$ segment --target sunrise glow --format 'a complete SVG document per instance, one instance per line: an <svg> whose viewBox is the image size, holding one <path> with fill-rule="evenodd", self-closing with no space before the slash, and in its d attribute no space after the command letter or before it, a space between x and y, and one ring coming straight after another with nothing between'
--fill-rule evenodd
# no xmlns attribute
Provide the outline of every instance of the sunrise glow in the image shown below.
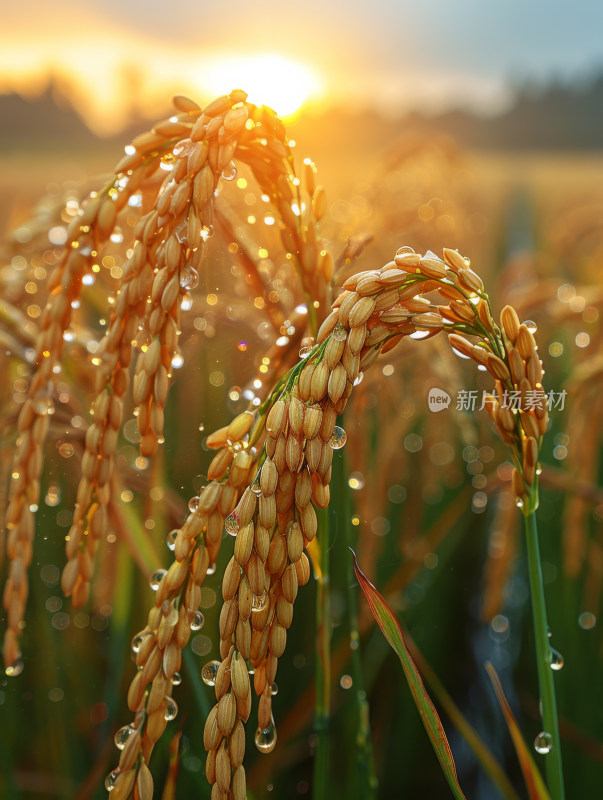
<svg viewBox="0 0 603 800"><path fill-rule="evenodd" d="M316 100L321 94L321 83L316 73L309 67L279 55L268 54L247 57L235 56L220 56L207 63L206 69L198 84L211 95L218 95L230 91L234 88L244 88L248 93L250 102L270 106L286 121L290 121L309 100Z"/></svg>

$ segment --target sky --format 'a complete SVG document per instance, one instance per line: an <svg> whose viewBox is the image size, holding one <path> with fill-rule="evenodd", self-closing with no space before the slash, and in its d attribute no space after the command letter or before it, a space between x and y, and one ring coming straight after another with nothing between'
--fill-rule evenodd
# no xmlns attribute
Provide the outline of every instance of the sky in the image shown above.
<svg viewBox="0 0 603 800"><path fill-rule="evenodd" d="M314 104L372 106L393 114L414 107L437 109L462 105L493 112L509 101L509 85L527 80L584 79L603 67L603 4L593 0L454 0L266 0L178 1L170 5L152 0L23 0L4 9L0 38L0 93L14 90L31 94L44 89L50 72L67 83L76 105L96 129L108 133L120 126L134 103L146 111L177 90L207 99L221 89L222 80L268 95L251 99L272 104L282 113L286 86L292 101L305 92ZM280 83L280 89L269 89L269 81ZM272 55L260 67L258 57Z"/></svg>

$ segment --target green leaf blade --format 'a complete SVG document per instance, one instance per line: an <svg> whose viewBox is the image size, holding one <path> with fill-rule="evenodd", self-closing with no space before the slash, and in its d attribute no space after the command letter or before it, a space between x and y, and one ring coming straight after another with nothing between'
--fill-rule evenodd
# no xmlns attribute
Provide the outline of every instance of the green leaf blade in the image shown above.
<svg viewBox="0 0 603 800"><path fill-rule="evenodd" d="M539 771L523 738L520 728L505 696L499 678L492 664L487 662L485 667L503 714L516 751L530 800L552 800Z"/></svg>
<svg viewBox="0 0 603 800"><path fill-rule="evenodd" d="M422 721L452 792L457 800L466 800L457 778L456 768L451 749L439 716L428 694L416 665L406 645L402 629L392 609L382 596L361 571L354 555L354 567L357 578L368 602L372 613L386 639L399 658L414 701Z"/></svg>

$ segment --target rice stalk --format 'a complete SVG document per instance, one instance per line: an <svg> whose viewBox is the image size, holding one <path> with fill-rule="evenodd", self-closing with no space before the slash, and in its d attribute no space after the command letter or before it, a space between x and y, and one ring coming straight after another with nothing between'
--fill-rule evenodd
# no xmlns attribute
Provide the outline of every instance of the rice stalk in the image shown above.
<svg viewBox="0 0 603 800"><path fill-rule="evenodd" d="M256 443L263 428L267 434L255 486L246 489L225 527L236 536L235 553L223 577L223 606L220 623L222 661L216 681L216 705L206 724L207 776L217 797L245 797L244 770L240 748L240 727L250 715L249 682L241 667L249 658L254 670L254 691L260 697L256 743L261 751L270 751L276 743L276 730L272 714L272 686L285 643L298 584L307 581L303 549L312 546L318 525L313 505L323 509L329 504L332 449L343 445L344 433L335 429L336 416L342 413L360 372L369 369L379 354L409 335L447 330L451 345L485 367L495 380L496 394L486 397L488 409L502 438L511 448L515 464L513 487L518 504L533 512L536 505L539 440L547 425L547 410L533 401L532 394L542 392L542 368L532 334L510 306L503 309L500 329L494 322L481 280L457 251L445 250L443 259L400 248L394 260L379 270L366 271L349 277L319 331L315 348L279 382L262 407L250 442ZM518 405L515 414L504 406L505 390L516 392ZM449 302L440 305L425 297L434 292Z"/></svg>
<svg viewBox="0 0 603 800"><path fill-rule="evenodd" d="M69 225L64 253L49 281L49 297L36 340L36 369L18 418L18 439L6 518L10 572L3 596L8 622L4 640L4 662L11 675L21 670L19 641L27 595L27 569L30 564L44 448L53 402L54 376L59 373L64 344L85 278L97 271L99 252L113 232L120 212L137 192L150 207L135 227L135 242L121 274L107 329L94 356L96 398L92 406L73 521L66 543L67 563L63 572L62 587L77 608L87 601L97 547L107 530L115 452L129 388L129 369L134 363L131 395L135 405L142 458L151 458L163 440L164 411L172 370L181 359L178 345L181 306L197 282L206 242L213 232L215 190L221 178L233 178L234 158L246 163L280 217L281 235L307 295L324 299L330 263L316 230L316 222L324 211L323 189L314 185L315 167L306 165L308 202L302 202L302 189L293 169L293 158L281 123L270 109L247 105L245 93L237 90L210 103L204 110L187 97L174 98L176 114L133 140L115 169L115 177L91 197Z"/></svg>

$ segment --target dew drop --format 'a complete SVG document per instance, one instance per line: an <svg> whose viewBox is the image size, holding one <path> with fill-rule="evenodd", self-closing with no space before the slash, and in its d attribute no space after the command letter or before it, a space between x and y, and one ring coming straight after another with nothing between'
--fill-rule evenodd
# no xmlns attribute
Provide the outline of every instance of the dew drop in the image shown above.
<svg viewBox="0 0 603 800"><path fill-rule="evenodd" d="M72 328L68 328L63 332L63 337L64 341L69 342L70 342L74 341L76 337L75 333Z"/></svg>
<svg viewBox="0 0 603 800"><path fill-rule="evenodd" d="M165 710L164 717L166 721L170 721L174 719L177 715L178 711L178 707L175 700L171 697L167 696L165 698L167 704Z"/></svg>
<svg viewBox="0 0 603 800"><path fill-rule="evenodd" d="M422 331L418 330L411 334L410 333L410 338L417 339L415 340L420 340L425 338L430 335L430 331Z"/></svg>
<svg viewBox="0 0 603 800"><path fill-rule="evenodd" d="M181 309L185 311L189 311L192 307L193 303L193 299L190 293L188 291L183 294L182 299L180 305Z"/></svg>
<svg viewBox="0 0 603 800"><path fill-rule="evenodd" d="M359 372L358 376L356 378L353 383L353 386L355 386L359 385L362 381L364 377L364 373L363 372Z"/></svg>
<svg viewBox="0 0 603 800"><path fill-rule="evenodd" d="M464 353L453 347L452 348L452 352L458 357L462 359L466 359L470 360L470 356L469 356Z"/></svg>
<svg viewBox="0 0 603 800"><path fill-rule="evenodd" d="M205 428L205 427L204 423L200 423L198 427L198 430L201 432L203 432Z"/></svg>
<svg viewBox="0 0 603 800"><path fill-rule="evenodd" d="M337 341L345 341L347 338L347 330L344 325L338 322L335 326L332 333L333 338Z"/></svg>
<svg viewBox="0 0 603 800"><path fill-rule="evenodd" d="M171 678L171 684L175 686L181 685L182 681L182 677L180 673L179 672L175 672Z"/></svg>
<svg viewBox="0 0 603 800"><path fill-rule="evenodd" d="M179 533L179 529L173 529L167 534L166 539L166 545L170 551L174 551L175 547L176 540Z"/></svg>
<svg viewBox="0 0 603 800"><path fill-rule="evenodd" d="M209 686L215 686L218 670L220 666L220 662L213 660L206 663L203 667L201 671L201 677L204 683Z"/></svg>
<svg viewBox="0 0 603 800"><path fill-rule="evenodd" d="M200 502L200 497L198 496L193 496L195 497L190 498L188 504L189 512L194 513L198 510Z"/></svg>
<svg viewBox="0 0 603 800"><path fill-rule="evenodd" d="M184 359L181 353L177 352L173 357L171 361L171 367L174 369L180 369L184 363Z"/></svg>
<svg viewBox="0 0 603 800"><path fill-rule="evenodd" d="M24 669L24 665L23 661L17 661L11 665L10 665L5 668L5 673L7 677L16 677L20 675Z"/></svg>
<svg viewBox="0 0 603 800"><path fill-rule="evenodd" d="M263 754L267 754L273 751L277 741L277 735L276 726L272 715L269 724L265 729L257 728L255 735L255 744L258 750Z"/></svg>
<svg viewBox="0 0 603 800"><path fill-rule="evenodd" d="M308 357L311 353L313 349L313 347L308 345L308 346L303 347L299 350L299 354L298 354L301 359L304 359Z"/></svg>
<svg viewBox="0 0 603 800"><path fill-rule="evenodd" d="M273 682L271 686L271 694L272 696L276 696L278 693L278 686L276 682Z"/></svg>
<svg viewBox="0 0 603 800"><path fill-rule="evenodd" d="M124 237L123 233L120 227L116 227L110 236L110 241L114 243L118 244L123 243Z"/></svg>
<svg viewBox="0 0 603 800"><path fill-rule="evenodd" d="M251 491L258 497L262 495L262 491L261 487L259 483L253 483L251 487Z"/></svg>
<svg viewBox="0 0 603 800"><path fill-rule="evenodd" d="M163 569L157 569L152 575L149 582L150 586L153 591L157 591L164 575L167 574L167 570Z"/></svg>
<svg viewBox="0 0 603 800"><path fill-rule="evenodd" d="M265 590L261 595L253 595L252 604L252 612L259 612L263 610L266 606L268 601L268 595Z"/></svg>
<svg viewBox="0 0 603 800"><path fill-rule="evenodd" d="M200 630L203 626L205 621L204 615L198 609L194 614L190 626L191 630L196 631Z"/></svg>
<svg viewBox="0 0 603 800"><path fill-rule="evenodd" d="M115 787L116 782L119 775L121 771L118 768L109 774L105 779L104 784L105 788L108 792L112 791Z"/></svg>
<svg viewBox="0 0 603 800"><path fill-rule="evenodd" d="M142 631L133 637L131 641L131 649L134 654L137 654L139 651L145 638L145 635Z"/></svg>
<svg viewBox="0 0 603 800"><path fill-rule="evenodd" d="M342 448L345 444L347 440L347 435L343 428L336 425L330 438L328 443L332 449L337 450Z"/></svg>
<svg viewBox="0 0 603 800"><path fill-rule="evenodd" d="M523 323L528 329L531 333L535 333L537 331L537 327L536 323L532 320L528 319L523 322Z"/></svg>
<svg viewBox="0 0 603 800"><path fill-rule="evenodd" d="M237 170L235 164L231 161L230 164L225 167L222 173L222 178L227 181L232 181L237 175Z"/></svg>
<svg viewBox="0 0 603 800"><path fill-rule="evenodd" d="M134 733L135 729L130 725L125 725L117 731L114 737L114 743L117 749L123 750L126 744L129 737Z"/></svg>
<svg viewBox="0 0 603 800"><path fill-rule="evenodd" d="M225 528L228 534L232 536L236 536L239 530L239 518L236 512L234 511L225 519Z"/></svg>
<svg viewBox="0 0 603 800"><path fill-rule="evenodd" d="M536 737L534 741L534 748L537 753L545 755L551 751L552 747L552 737L550 733L542 731Z"/></svg>
<svg viewBox="0 0 603 800"><path fill-rule="evenodd" d="M216 570L216 564L217 563L213 562L208 567L206 575L211 575L215 574Z"/></svg>
<svg viewBox="0 0 603 800"><path fill-rule="evenodd" d="M517 498L516 501L516 505L518 508L522 508L524 504L522 499L521 498Z"/></svg>
<svg viewBox="0 0 603 800"><path fill-rule="evenodd" d="M172 151L175 157L187 157L190 153L193 147L193 142L189 139L185 139L180 141L177 145L175 145Z"/></svg>
<svg viewBox="0 0 603 800"><path fill-rule="evenodd" d="M564 659L563 655L553 648L551 648L551 661L550 665L551 669L555 671L559 671L563 668L564 664Z"/></svg>
<svg viewBox="0 0 603 800"><path fill-rule="evenodd" d="M180 280L180 286L185 289L189 290L195 289L199 282L199 273L190 265L186 265L181 273Z"/></svg>

